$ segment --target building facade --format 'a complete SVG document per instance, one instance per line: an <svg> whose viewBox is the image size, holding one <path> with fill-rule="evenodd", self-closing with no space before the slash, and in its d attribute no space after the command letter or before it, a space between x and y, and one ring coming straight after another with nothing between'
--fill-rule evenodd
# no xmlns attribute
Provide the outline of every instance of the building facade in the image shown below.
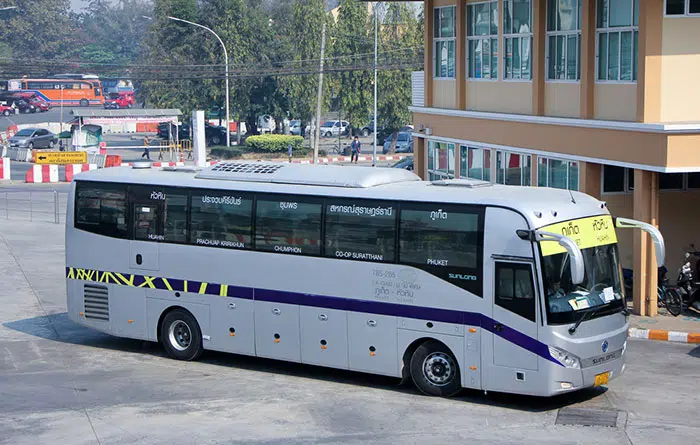
<svg viewBox="0 0 700 445"><path fill-rule="evenodd" d="M415 132L415 171L425 179L470 177L504 184L562 188L581 191L605 200L613 216L629 217L657 225L666 239L668 276L674 281L685 250L692 242L700 245L700 109L700 87L697 80L700 69L700 0L425 0L425 56L423 73L414 73L413 111ZM657 269L649 236L639 231L619 231L623 267L634 270L634 311L643 315L656 315Z"/></svg>

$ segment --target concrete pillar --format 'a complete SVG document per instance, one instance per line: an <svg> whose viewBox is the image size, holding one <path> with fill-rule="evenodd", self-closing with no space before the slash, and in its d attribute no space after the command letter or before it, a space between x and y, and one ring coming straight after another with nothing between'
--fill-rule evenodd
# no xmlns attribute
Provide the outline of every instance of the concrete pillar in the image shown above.
<svg viewBox="0 0 700 445"><path fill-rule="evenodd" d="M434 0L424 0L424 18L425 16L424 28L424 107L433 107L433 58L434 44L433 40L434 14Z"/></svg>
<svg viewBox="0 0 700 445"><path fill-rule="evenodd" d="M653 244L648 234L640 230L635 230L633 235L634 269L634 294L633 298L634 304L633 313L644 316L655 316L657 312L657 265L655 257ZM646 222L658 227L658 221L659 209L658 205L659 193L658 173L635 169L634 173L633 210L633 218L640 221Z"/></svg>
<svg viewBox="0 0 700 445"><path fill-rule="evenodd" d="M580 117L583 119L593 119L595 111L594 107L595 87L595 81L596 75L595 71L596 43L596 0L582 0L581 35L581 63L580 68L581 72L580 87Z"/></svg>
<svg viewBox="0 0 700 445"><path fill-rule="evenodd" d="M639 4L638 68L637 81L637 122L659 122L661 118L661 76L662 44L663 10L665 2L661 0L641 0Z"/></svg>
<svg viewBox="0 0 700 445"><path fill-rule="evenodd" d="M546 0L533 0L533 44L531 61L532 65L533 98L532 109L532 114L542 116L545 111L545 83L546 69L545 65L546 37ZM506 48L499 48L503 54Z"/></svg>
<svg viewBox="0 0 700 445"><path fill-rule="evenodd" d="M414 173L420 177L425 180L427 177L427 140L424 138L414 138Z"/></svg>
<svg viewBox="0 0 700 445"><path fill-rule="evenodd" d="M602 165L596 163L579 161L579 191L585 193L598 199L601 199L601 185Z"/></svg>
<svg viewBox="0 0 700 445"><path fill-rule="evenodd" d="M456 99L455 103L457 109L462 110L466 109L466 20L466 4L464 0L457 0L456 7L456 39L455 52L456 62L455 60Z"/></svg>

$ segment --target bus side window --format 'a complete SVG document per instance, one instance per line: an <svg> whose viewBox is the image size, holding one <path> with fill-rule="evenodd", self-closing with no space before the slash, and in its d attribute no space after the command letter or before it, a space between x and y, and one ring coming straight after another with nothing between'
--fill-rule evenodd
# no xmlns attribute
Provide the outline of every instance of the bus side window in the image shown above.
<svg viewBox="0 0 700 445"><path fill-rule="evenodd" d="M127 212L126 187L122 185L78 181L76 185L75 218L74 226L78 229L105 236L126 239L128 235L126 216Z"/></svg>
<svg viewBox="0 0 700 445"><path fill-rule="evenodd" d="M395 258L396 206L390 202L355 200L343 200L329 199L326 204L325 229L325 256L340 259L375 261L382 262L393 262Z"/></svg>
<svg viewBox="0 0 700 445"><path fill-rule="evenodd" d="M190 244L218 247L248 249L252 248L252 197L242 195L236 192L232 192L209 190L193 190L191 205L191 235Z"/></svg>
<svg viewBox="0 0 700 445"><path fill-rule="evenodd" d="M535 322L535 308L534 287L532 279L532 269L529 264L519 263L514 263L496 262L495 269L496 276L495 297L495 303L499 306L509 311L519 315L531 321Z"/></svg>
<svg viewBox="0 0 700 445"><path fill-rule="evenodd" d="M317 199L307 199L301 200L299 196L291 195L287 197L281 195L276 198L259 198L257 202L255 226L255 244L256 250L283 253L289 253L311 255L319 255L321 251L321 232L322 204Z"/></svg>

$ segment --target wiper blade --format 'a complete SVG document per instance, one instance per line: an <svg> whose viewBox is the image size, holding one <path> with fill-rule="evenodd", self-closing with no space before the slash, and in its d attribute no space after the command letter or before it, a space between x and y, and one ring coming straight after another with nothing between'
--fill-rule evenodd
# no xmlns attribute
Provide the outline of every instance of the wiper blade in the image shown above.
<svg viewBox="0 0 700 445"><path fill-rule="evenodd" d="M568 331L572 336L574 334L581 323L587 320L594 315L599 312L602 307L604 307L604 305L600 305L592 308L583 314L575 324L575 325L569 328Z"/></svg>

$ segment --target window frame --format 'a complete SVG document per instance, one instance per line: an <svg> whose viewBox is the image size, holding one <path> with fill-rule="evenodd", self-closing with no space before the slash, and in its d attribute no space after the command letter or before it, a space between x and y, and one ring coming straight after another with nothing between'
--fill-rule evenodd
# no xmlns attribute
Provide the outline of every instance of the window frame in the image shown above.
<svg viewBox="0 0 700 445"><path fill-rule="evenodd" d="M494 40L496 44L496 54L498 54L498 48L501 46L499 33L500 29L500 17L499 4L502 2L498 0L483 0L476 2L466 4L465 12L466 16L465 23L466 23L465 30L465 71L466 79L470 81L482 81L495 82L501 80L501 75L500 71L501 67L497 66L495 72L495 77L493 76L494 70L491 63L495 60L498 66L499 57L493 57L494 50L493 47ZM470 35L471 24L469 20L470 16L470 9L478 5L484 5L489 4L489 34L473 36ZM477 42L481 40L481 77L473 77L470 73L470 42ZM489 69L490 77L483 77L484 58L483 41L489 41ZM491 24L491 5L496 4L496 12L498 17L495 19L496 27L496 33L492 35Z"/></svg>
<svg viewBox="0 0 700 445"><path fill-rule="evenodd" d="M582 28L581 24L582 18L582 0L576 0L576 29L572 30L557 30L559 24L555 24L554 30L549 31L549 7L551 3L558 5L557 0L546 0L545 23L545 82L556 83L580 83L581 79L581 42ZM565 52L564 61L564 78L562 79L551 77L550 68L550 37L563 37L565 42L564 48ZM569 58L568 55L568 40L570 36L575 36L577 43L576 66L576 79L567 79L566 76Z"/></svg>
<svg viewBox="0 0 700 445"><path fill-rule="evenodd" d="M537 170L537 187L548 187L563 190L580 191L580 161L562 158L543 156L538 156L537 161L538 161ZM552 187L549 183L550 175L549 176L550 166L550 161L557 161L566 163L566 180L567 188ZM570 188L571 182L571 170L572 164L577 164L577 188L575 189ZM540 162L544 160L546 163L545 185L540 185Z"/></svg>
<svg viewBox="0 0 700 445"><path fill-rule="evenodd" d="M532 162L532 155L527 153L518 152L509 150L504 150L498 149L496 152L495 160L493 161L495 170L495 175L491 183L505 185L512 185L510 184L506 184L506 173L507 167L504 165L502 169L503 171L504 183L499 182L498 175L499 177L499 169L498 165L499 159L499 155L503 156L503 164L505 164L505 154L514 154L520 156L519 164L520 174L520 184L515 186L532 186L532 171L533 167ZM529 177L526 185L524 180L526 176L524 170L525 166L523 165L525 159L529 159L530 167Z"/></svg>
<svg viewBox="0 0 700 445"><path fill-rule="evenodd" d="M537 323L538 304L539 298L535 288L534 264L530 262L518 262L512 261L498 260L494 262L494 280L493 293L495 305L530 322ZM529 273L531 298L519 298L515 296L516 271L523 271L527 270ZM503 270L509 270L513 271L513 297L509 299L499 297L500 282L499 277L499 273ZM524 313L523 308L518 306L524 306L524 304L519 305L514 303L521 303L530 301L532 306L527 308L527 313ZM505 305L500 302L506 300L512 302L512 305Z"/></svg>
<svg viewBox="0 0 700 445"><path fill-rule="evenodd" d="M638 40L639 28L639 24L634 25L635 13L639 13L639 0L631 0L631 26L610 27L610 8L608 8L607 15L607 27L598 28L598 5L603 0L596 0L596 10L595 49L595 84L615 84L628 85L637 84L638 80L638 54L639 44ZM619 34L618 51L618 74L617 79L613 80L607 79L607 73L609 70L609 62L606 60L606 79L600 79L600 37L603 33L607 35L607 46L606 55L609 61L610 45L610 34ZM632 36L631 41L632 48L631 51L631 80L622 80L622 34L630 31ZM616 0L608 0L612 2Z"/></svg>
<svg viewBox="0 0 700 445"><path fill-rule="evenodd" d="M503 57L502 60L502 66L500 74L500 79L509 82L532 82L532 49L534 37L532 28L534 16L533 0L526 0L529 4L529 16L530 30L528 33L512 32L507 32L505 23L501 22L503 40L501 44ZM521 43L523 39L529 39L529 74L527 78L522 78L522 46L520 43L521 77L517 78L511 77L507 77L507 70L506 72L508 54L507 53L508 43L509 39L513 42L517 41ZM511 15L514 9L514 0L503 0L503 18L502 22L506 20L505 14L506 4L510 4ZM511 54L511 62L514 68L513 57ZM511 16L511 29L513 25L513 19ZM512 73L515 72L513 67Z"/></svg>
<svg viewBox="0 0 700 445"><path fill-rule="evenodd" d="M456 177L456 171L460 167L456 165L456 151L460 145L453 142L432 139L428 141L426 153L428 159L425 161L429 161L430 157L430 150L436 150L439 154L439 150L436 146L431 148L431 144L446 144L445 150L447 153L447 168L443 171L434 165L432 169L429 168L429 162L425 162L428 168L427 173L430 179L432 174L438 178L432 180L453 179ZM450 171L450 163L454 167L451 173ZM450 154L452 151L452 157ZM439 159L439 155L437 159Z"/></svg>
<svg viewBox="0 0 700 445"><path fill-rule="evenodd" d="M667 14L667 0L664 0L663 11L663 18L676 18L691 17L695 17L700 16L700 12L696 13L690 13L690 0L684 0L684 12L681 14Z"/></svg>
<svg viewBox="0 0 700 445"><path fill-rule="evenodd" d="M73 229L96 235L119 240L133 240L132 229L131 212L129 194L129 184L114 182L90 181L78 181L75 183L76 187L73 198ZM82 187L103 188L122 188L124 192L124 203L125 233L123 237L119 237L96 232L83 228L79 227L78 213L80 208L78 205L78 192Z"/></svg>
<svg viewBox="0 0 700 445"><path fill-rule="evenodd" d="M255 219L256 201L254 193L246 192L235 190L201 188L189 188L188 238L188 245L198 247L218 248L223 249L230 250L251 251L255 251ZM193 200L194 196L201 196L208 193L215 195L222 195L227 193L239 195L243 199L249 199L251 202L250 225L250 231L248 235L250 238L249 246L244 248L219 245L196 244L196 240L193 236Z"/></svg>
<svg viewBox="0 0 700 445"><path fill-rule="evenodd" d="M433 7L433 24L437 18L439 26L433 30L432 42L433 60L433 79L456 79L456 61L457 57L456 44L457 35L456 28L457 25L456 20L456 5ZM438 60L440 60L437 49L438 44L443 42L448 43L448 49L449 47L449 42L452 42L454 47L453 58L454 73L450 77L449 68L449 48L448 51L448 61L447 76L440 76L438 68ZM454 23L454 35L446 37L441 36L441 28L442 18L439 11L448 8L453 8L453 13L452 15Z"/></svg>
<svg viewBox="0 0 700 445"><path fill-rule="evenodd" d="M492 174L493 158L492 151L490 148L474 146L467 144L459 144L460 156L459 174L460 178L466 178L485 181L489 182L493 182ZM469 175L469 170L468 160L469 152L473 150L481 152L482 168L482 178L474 178ZM488 152L489 164L487 169L483 164ZM489 179L484 179L484 173L488 171ZM462 167L466 167L466 171L463 171ZM465 156L464 149L466 149L466 159Z"/></svg>

